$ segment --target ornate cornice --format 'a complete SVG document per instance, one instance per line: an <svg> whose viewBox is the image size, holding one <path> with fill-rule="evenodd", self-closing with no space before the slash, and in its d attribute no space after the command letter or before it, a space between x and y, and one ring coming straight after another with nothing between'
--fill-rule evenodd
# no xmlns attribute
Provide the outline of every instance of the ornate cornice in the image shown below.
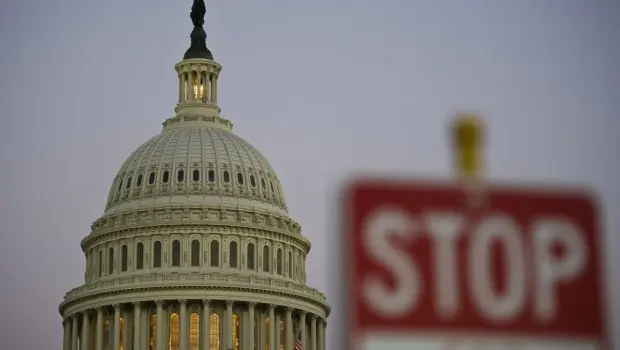
<svg viewBox="0 0 620 350"><path fill-rule="evenodd" d="M293 220L287 217L241 209L193 207L164 207L150 210L134 210L102 217L91 225L91 233L81 241L82 250L86 251L89 246L109 240L138 235L145 233L152 234L173 232L180 233L218 232L223 233L249 233L254 235L280 239L300 246L307 254L311 246L310 241L301 235L301 226Z"/></svg>
<svg viewBox="0 0 620 350"><path fill-rule="evenodd" d="M317 290L298 283L288 282L273 278L265 278L253 276L242 276L230 274L204 273L152 273L154 274L123 277L100 281L96 283L88 284L75 288L66 294L58 309L61 311L74 303L97 298L101 296L136 291L167 289L198 289L244 291L276 295L288 296L303 300L324 309L328 314L330 309L324 294Z"/></svg>

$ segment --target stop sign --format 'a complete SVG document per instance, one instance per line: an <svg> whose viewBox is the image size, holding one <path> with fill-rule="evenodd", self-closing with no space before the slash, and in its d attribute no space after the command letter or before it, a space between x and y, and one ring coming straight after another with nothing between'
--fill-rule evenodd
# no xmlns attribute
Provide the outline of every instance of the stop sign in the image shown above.
<svg viewBox="0 0 620 350"><path fill-rule="evenodd" d="M605 266L596 200L585 191L578 190L488 185L485 189L484 205L475 211L467 207L469 192L453 183L381 180L355 180L346 189L344 199L344 231L347 281L345 289L348 311L347 325L350 350L369 349L568 349L582 350L608 349L603 284Z"/></svg>

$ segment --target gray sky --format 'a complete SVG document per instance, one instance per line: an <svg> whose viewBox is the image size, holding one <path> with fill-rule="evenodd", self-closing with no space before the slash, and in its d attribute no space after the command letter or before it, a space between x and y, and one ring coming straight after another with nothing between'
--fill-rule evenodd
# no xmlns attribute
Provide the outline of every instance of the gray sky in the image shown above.
<svg viewBox="0 0 620 350"><path fill-rule="evenodd" d="M480 110L489 122L488 177L493 179L590 184L603 196L610 254L620 248L617 232L620 228L619 135L620 68L620 6L617 1L537 0L391 0L237 1L207 0L208 45L223 68L219 83L219 100L225 117L235 122L235 131L264 153L282 180L291 214L314 244L307 266L309 284L325 290L334 305L328 333L330 348L335 348L341 313L336 290L328 286L331 261L322 258L336 238L329 220L337 180L355 170L451 176L445 122L457 108ZM160 131L162 121L172 115L178 92L174 68L189 44L191 1L146 1L21 0L0 3L0 115L4 123L0 129L0 182L2 234L0 244L1 315L0 339L18 349L60 347L62 332L57 307L64 293L83 281L84 259L78 243L88 232L90 224L102 214L109 186L121 163L137 146ZM615 271L614 294L620 293L620 275ZM620 333L620 322L616 322L615 333ZM617 298L613 309L620 310Z"/></svg>

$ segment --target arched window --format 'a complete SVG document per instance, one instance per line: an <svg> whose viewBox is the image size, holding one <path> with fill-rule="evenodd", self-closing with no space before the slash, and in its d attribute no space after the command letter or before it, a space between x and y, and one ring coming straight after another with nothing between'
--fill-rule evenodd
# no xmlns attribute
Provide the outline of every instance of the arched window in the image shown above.
<svg viewBox="0 0 620 350"><path fill-rule="evenodd" d="M137 245L136 252L136 269L141 270L139 269L143 269L144 253L144 247L143 243L139 242Z"/></svg>
<svg viewBox="0 0 620 350"><path fill-rule="evenodd" d="M179 350L179 333L180 335L179 326L179 316L177 313L173 313L170 315L169 326L169 349L172 350Z"/></svg>
<svg viewBox="0 0 620 350"><path fill-rule="evenodd" d="M150 318L149 331L149 350L156 350L157 348L157 336L156 334L157 318L156 314L152 314ZM97 333L92 333L93 335Z"/></svg>
<svg viewBox="0 0 620 350"><path fill-rule="evenodd" d="M181 183L182 182L184 181L184 170L178 170L177 175L177 182Z"/></svg>
<svg viewBox="0 0 620 350"><path fill-rule="evenodd" d="M250 175L250 183L252 187L256 187L256 183L254 175Z"/></svg>
<svg viewBox="0 0 620 350"><path fill-rule="evenodd" d="M136 185L136 187L140 187L142 184L143 175L141 174L139 174L137 178Z"/></svg>
<svg viewBox="0 0 620 350"><path fill-rule="evenodd" d="M103 253L101 250L99 251L98 260L99 269L98 276L101 277L102 277L103 272L104 268L103 261Z"/></svg>
<svg viewBox="0 0 620 350"><path fill-rule="evenodd" d="M219 265L219 242L214 240L210 244L210 266L213 267L218 267Z"/></svg>
<svg viewBox="0 0 620 350"><path fill-rule="evenodd" d="M292 269L293 263L292 252L289 251L288 254L288 277L291 278L292 276Z"/></svg>
<svg viewBox="0 0 620 350"><path fill-rule="evenodd" d="M270 270L270 265L269 248L266 244L263 248L263 271L265 272L269 272Z"/></svg>
<svg viewBox="0 0 620 350"><path fill-rule="evenodd" d="M230 175L228 171L224 171L223 174L223 180L225 183L229 183L230 181Z"/></svg>
<svg viewBox="0 0 620 350"><path fill-rule="evenodd" d="M248 243L247 248L247 269L252 270L256 269L255 268L255 247L253 243Z"/></svg>
<svg viewBox="0 0 620 350"><path fill-rule="evenodd" d="M229 247L229 266L232 268L237 268L238 266L238 259L237 242L233 241L231 241Z"/></svg>
<svg viewBox="0 0 620 350"><path fill-rule="evenodd" d="M190 316L190 327L189 350L200 350L200 315L194 311Z"/></svg>
<svg viewBox="0 0 620 350"><path fill-rule="evenodd" d="M199 170L195 169L192 174L192 179L194 182L198 182L200 179L200 174Z"/></svg>
<svg viewBox="0 0 620 350"><path fill-rule="evenodd" d="M163 172L162 178L162 182L164 183L168 183L169 181L169 170L168 172L167 170Z"/></svg>
<svg viewBox="0 0 620 350"><path fill-rule="evenodd" d="M261 178L261 186L264 191L266 188L265 182L263 178Z"/></svg>
<svg viewBox="0 0 620 350"><path fill-rule="evenodd" d="M155 182L156 175L155 172L151 172L149 176L149 180L148 181L149 185L153 185Z"/></svg>
<svg viewBox="0 0 620 350"><path fill-rule="evenodd" d="M209 170L208 173L208 181L210 182L214 182L215 180L215 171L213 170Z"/></svg>
<svg viewBox="0 0 620 350"><path fill-rule="evenodd" d="M114 250L111 246L109 249L108 264L108 274L112 274L114 270Z"/></svg>
<svg viewBox="0 0 620 350"><path fill-rule="evenodd" d="M128 263L128 258L127 245L123 245L121 249L121 271L127 271Z"/></svg>
<svg viewBox="0 0 620 350"><path fill-rule="evenodd" d="M156 268L160 268L161 266L161 243L160 241L156 241L154 244L154 248L153 267Z"/></svg>
<svg viewBox="0 0 620 350"><path fill-rule="evenodd" d="M210 350L220 350L220 318L218 314L216 313L212 313L210 317Z"/></svg>
<svg viewBox="0 0 620 350"><path fill-rule="evenodd" d="M197 240L192 240L191 247L191 266L199 266L200 264L200 242Z"/></svg>
<svg viewBox="0 0 620 350"><path fill-rule="evenodd" d="M282 267L282 252L281 248L279 248L277 249L276 262L276 269L278 274L282 275L283 272Z"/></svg>
<svg viewBox="0 0 620 350"><path fill-rule="evenodd" d="M172 246L172 266L176 267L180 266L180 241L178 240L174 240Z"/></svg>
<svg viewBox="0 0 620 350"><path fill-rule="evenodd" d="M243 185L244 184L244 180L243 175L242 173L237 173L237 181L239 185Z"/></svg>
<svg viewBox="0 0 620 350"><path fill-rule="evenodd" d="M232 320L233 324L232 337L233 345L233 349L235 350L239 350L240 348L240 319L238 315L237 314L233 314Z"/></svg>
<svg viewBox="0 0 620 350"><path fill-rule="evenodd" d="M271 192L274 192L274 188L273 183L274 182L270 181L270 186Z"/></svg>
<svg viewBox="0 0 620 350"><path fill-rule="evenodd" d="M127 179L126 184L126 189L129 189L131 185L132 176L131 178L131 176Z"/></svg>

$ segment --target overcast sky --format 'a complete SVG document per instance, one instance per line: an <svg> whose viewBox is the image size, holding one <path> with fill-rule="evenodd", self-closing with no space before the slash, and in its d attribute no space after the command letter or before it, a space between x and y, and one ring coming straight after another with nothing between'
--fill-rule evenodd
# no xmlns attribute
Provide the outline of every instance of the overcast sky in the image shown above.
<svg viewBox="0 0 620 350"><path fill-rule="evenodd" d="M605 205L608 254L619 250L620 208L619 164L620 102L620 5L617 1L539 0L315 0L311 1L207 0L208 45L223 68L219 82L219 101L225 117L235 122L235 132L261 150L281 177L291 214L314 244L307 266L309 284L326 291L334 306L328 329L329 347L335 350L341 313L336 289L330 287L328 273L336 262L323 258L337 237L329 220L337 181L354 170L377 171L410 175L451 175L446 129L449 118L457 109L479 109L489 124L488 177L492 179L569 184L590 184L599 192ZM161 130L161 121L172 116L177 97L177 77L173 68L189 45L191 1L147 1L22 0L0 2L0 172L1 176L0 297L0 338L7 349L59 348L62 340L61 319L56 309L65 292L83 282L84 259L78 243L89 231L89 225L102 214L110 183L124 160L136 147ZM620 294L620 277L616 269L613 295ZM615 333L620 334L620 322L616 322ZM620 310L617 297L613 309Z"/></svg>

